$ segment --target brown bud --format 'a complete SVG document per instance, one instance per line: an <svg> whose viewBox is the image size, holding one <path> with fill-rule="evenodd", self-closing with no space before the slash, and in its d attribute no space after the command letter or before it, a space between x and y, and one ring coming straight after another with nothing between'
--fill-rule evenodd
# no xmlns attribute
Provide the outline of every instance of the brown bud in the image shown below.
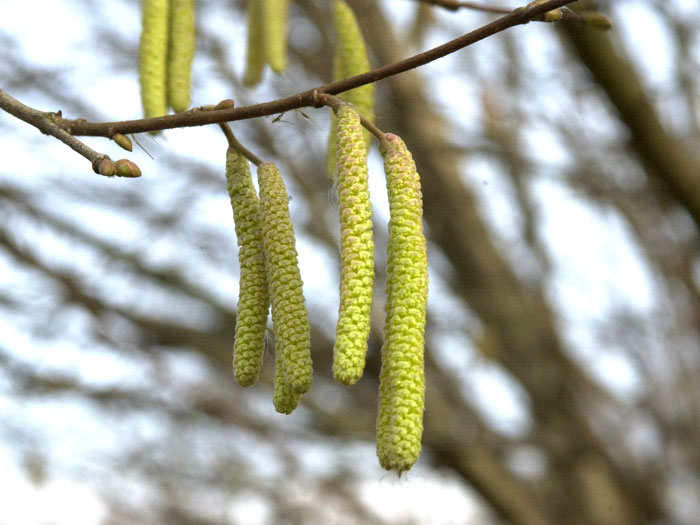
<svg viewBox="0 0 700 525"><path fill-rule="evenodd" d="M606 16L599 12L593 11L587 11L585 12L579 13L579 18L583 21L585 25L592 28L604 30L608 30L612 27L612 22Z"/></svg>
<svg viewBox="0 0 700 525"><path fill-rule="evenodd" d="M134 163L126 159L120 159L115 163L116 167L116 175L122 177L135 178L141 176L141 171L139 167Z"/></svg>
<svg viewBox="0 0 700 525"><path fill-rule="evenodd" d="M561 9L554 9L556 10L549 11L544 14L544 21L547 22L556 22L562 19L563 15L563 13Z"/></svg>
<svg viewBox="0 0 700 525"><path fill-rule="evenodd" d="M114 162L109 158L109 157L103 156L105 157L100 157L93 162L93 170L97 173L101 175L108 176L114 176L117 172L117 168Z"/></svg>
<svg viewBox="0 0 700 525"><path fill-rule="evenodd" d="M126 150L130 152L132 151L132 143L130 139L126 136L120 133L116 133L112 138L117 145Z"/></svg>
<svg viewBox="0 0 700 525"><path fill-rule="evenodd" d="M235 103L233 99L225 99L221 101L214 107L214 110L230 109L233 108Z"/></svg>

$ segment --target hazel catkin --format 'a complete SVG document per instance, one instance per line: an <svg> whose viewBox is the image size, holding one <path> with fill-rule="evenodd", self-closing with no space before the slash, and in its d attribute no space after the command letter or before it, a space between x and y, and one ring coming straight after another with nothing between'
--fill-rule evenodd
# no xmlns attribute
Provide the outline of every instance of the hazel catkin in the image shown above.
<svg viewBox="0 0 700 525"><path fill-rule="evenodd" d="M269 308L269 300L265 270L259 200L254 187L247 159L235 150L228 148L226 156L226 172L227 184L233 211L235 228L239 249L240 277L239 294L235 332L233 359L234 378L243 387L252 386L258 379L262 363L266 326Z"/></svg>
<svg viewBox="0 0 700 525"><path fill-rule="evenodd" d="M168 64L168 103L174 112L185 112L190 104L191 78L191 70L196 44L195 21L195 0L171 0L170 17L170 30Z"/></svg>
<svg viewBox="0 0 700 525"><path fill-rule="evenodd" d="M168 32L169 0L143 0L142 7L142 30L139 49L139 78L141 90L141 96L144 113L147 118L161 116L167 113L166 81L167 77Z"/></svg>
<svg viewBox="0 0 700 525"><path fill-rule="evenodd" d="M282 364L282 372L289 390L296 394L303 394L310 389L312 381L312 364L310 352L310 328L303 293L303 286L297 260L294 231L289 212L287 191L283 179L275 165L268 162L259 164L257 172L260 195L260 203L266 271L276 345L276 352L281 352L281 358L276 361Z"/></svg>
<svg viewBox="0 0 700 525"><path fill-rule="evenodd" d="M263 36L263 46L266 60L272 70L276 73L280 73L286 69L287 57L287 29L289 5L289 0L262 0Z"/></svg>
<svg viewBox="0 0 700 525"><path fill-rule="evenodd" d="M424 335L428 286L426 243L422 227L422 197L419 178L414 162L403 141L396 135L386 134L380 148L383 156L390 211L386 293L387 301L380 379L379 404L377 423L377 452L381 467L401 473L411 468L420 455L424 405Z"/></svg>
<svg viewBox="0 0 700 525"><path fill-rule="evenodd" d="M342 0L334 0L333 5L334 24L336 33L336 42L333 67L333 81L339 80L363 73L371 69L366 46L357 18L351 8ZM348 91L340 95L342 99L354 105L362 116L370 121L374 121L374 84L370 83ZM334 180L335 156L335 117L331 115L331 129L329 137L327 156L327 164L329 177ZM363 133L366 148L369 147L371 136L366 129Z"/></svg>
<svg viewBox="0 0 700 525"><path fill-rule="evenodd" d="M287 383L285 372L287 365L284 361L284 356L277 346L276 351L275 370L273 384L273 405L278 413L289 414L297 407L301 397L301 394L293 392Z"/></svg>
<svg viewBox="0 0 700 525"><path fill-rule="evenodd" d="M334 349L333 374L336 381L351 386L363 375L370 327L370 317L374 271L372 225L372 214L369 193L367 160L359 114L355 108L348 104L344 104L337 110L337 187L341 235L341 253L340 302Z"/></svg>
<svg viewBox="0 0 700 525"><path fill-rule="evenodd" d="M259 83L262 78L266 59L265 49L263 45L264 37L263 4L264 0L248 0L247 13L247 41L246 66L243 78L244 85L249 86L253 86Z"/></svg>

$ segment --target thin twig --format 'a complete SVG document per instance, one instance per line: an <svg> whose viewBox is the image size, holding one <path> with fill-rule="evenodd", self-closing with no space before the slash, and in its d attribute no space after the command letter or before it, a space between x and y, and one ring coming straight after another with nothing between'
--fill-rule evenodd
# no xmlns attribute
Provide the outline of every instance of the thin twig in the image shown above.
<svg viewBox="0 0 700 525"><path fill-rule="evenodd" d="M323 94L318 96L316 105L328 105L337 113L338 109L344 104L349 104L336 96L327 94ZM385 134L375 124L360 114L361 125L373 134L381 144L381 142Z"/></svg>
<svg viewBox="0 0 700 525"><path fill-rule="evenodd" d="M122 159L114 163L108 155L100 153L92 149L56 123L62 120L60 113L42 112L28 106L8 94L0 88L0 107L17 118L33 126L45 134L55 137L91 162L94 171L100 175L111 176L137 177L141 174L136 165ZM118 163L125 163L133 165L127 171L119 170Z"/></svg>
<svg viewBox="0 0 700 525"><path fill-rule="evenodd" d="M365 73L265 103L235 108L196 112L189 112L147 119L114 122L94 123L80 119L76 120L62 119L59 124L73 135L102 136L117 133L125 134L204 125L271 115L314 105L318 94L325 93L334 95L402 73L429 63L514 26L526 24L536 17L574 2L576 0L550 0L541 4L531 4L514 10L507 15L442 45L400 61L371 70Z"/></svg>
<svg viewBox="0 0 700 525"><path fill-rule="evenodd" d="M218 123L226 137L230 148L234 149L257 166L258 166L264 162L256 155L241 144L235 136L229 124L225 122L221 123Z"/></svg>
<svg viewBox="0 0 700 525"><path fill-rule="evenodd" d="M584 11L576 12L566 8L562 8L553 10L547 14L542 14L530 20L534 21L574 23L579 25L584 24L599 29L609 29L611 25L610 21L601 13L594 11ZM460 9L470 9L495 14L506 14L511 13L512 9L487 5L476 2L452 0L416 0L419 2L435 6L452 11L457 11Z"/></svg>
<svg viewBox="0 0 700 525"><path fill-rule="evenodd" d="M417 0L420 2L440 7L448 10L455 11L463 8L477 10L489 13L498 14L508 14L513 10L511 9L491 6L475 2L450 0Z"/></svg>

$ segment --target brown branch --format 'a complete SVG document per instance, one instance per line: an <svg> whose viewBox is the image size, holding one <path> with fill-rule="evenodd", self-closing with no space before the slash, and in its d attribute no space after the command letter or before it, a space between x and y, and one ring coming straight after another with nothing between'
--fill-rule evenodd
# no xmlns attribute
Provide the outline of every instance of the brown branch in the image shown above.
<svg viewBox="0 0 700 525"><path fill-rule="evenodd" d="M450 0L417 0L420 2L440 7L447 10L456 11L463 8L477 10L488 13L499 14L508 14L513 10L511 9L491 6L475 2Z"/></svg>
<svg viewBox="0 0 700 525"><path fill-rule="evenodd" d="M575 12L566 8L554 10L530 19L533 21L552 22L560 22L574 23L580 25L587 25L599 29L610 29L611 25L610 20L601 13L594 11L585 11ZM509 14L512 10L508 8L489 6L477 2L450 0L416 0L419 2L440 7L447 10L454 11L461 9L469 9L496 14Z"/></svg>
<svg viewBox="0 0 700 525"><path fill-rule="evenodd" d="M98 123L88 122L82 119L74 120L61 119L59 124L72 135L102 136L110 136L116 133L126 134L205 125L272 115L304 107L315 106L318 95L324 93L334 95L402 73L429 63L512 27L524 24L548 12L574 2L576 0L549 0L540 4L531 4L514 10L507 15L462 36L427 51L397 62L380 67L361 74L269 102L244 107L196 112L189 112L148 119Z"/></svg>
<svg viewBox="0 0 700 525"><path fill-rule="evenodd" d="M94 150L76 138L57 123L62 121L60 113L46 112L39 111L24 104L0 89L0 107L17 118L35 127L45 134L50 135L58 139L91 162L94 171L100 175L109 176L136 177L141 176L140 169L130 161L123 159L113 162L110 157Z"/></svg>

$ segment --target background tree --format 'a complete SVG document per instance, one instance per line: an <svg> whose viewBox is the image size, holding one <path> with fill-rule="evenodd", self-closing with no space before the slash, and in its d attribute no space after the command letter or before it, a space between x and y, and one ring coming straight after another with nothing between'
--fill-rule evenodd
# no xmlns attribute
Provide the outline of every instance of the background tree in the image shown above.
<svg viewBox="0 0 700 525"><path fill-rule="evenodd" d="M246 391L233 384L230 367L237 287L235 242L224 178L225 140L216 126L180 129L136 137L150 155L133 153L145 176L134 180L98 178L73 151L4 113L0 121L0 268L0 416L5 513L29 491L15 475L19 465L41 494L70 479L99 497L103 522L202 523L399 523L439 521L438 509L390 500L416 482L424 488L454 486L478 505L474 522L533 524L694 523L700 511L700 382L700 210L698 6L679 1L580 2L571 9L600 9L615 22L612 32L594 31L572 23L536 24L511 29L424 67L377 83L377 124L400 135L412 151L422 177L431 277L426 354L427 391L423 456L407 481L388 482L376 464L374 441L386 216L379 157L372 153L378 269L376 311L365 377L350 390L332 382L330 361L337 300L337 218L324 161L328 109L309 109L233 123L239 138L262 157L277 162L287 178L312 326L315 385L292 417L274 414L271 404L272 359L267 355L262 384ZM140 117L136 70L140 3L75 0L48 4L35 13L15 2L0 2L0 88L33 107L95 122ZM193 105L233 98L239 107L288 95L330 81L333 33L328 2L298 0L291 5L289 69L252 90L242 87L245 3L199 1ZM405 1L351 0L367 38L373 66L392 63L486 23L495 14ZM94 149L124 156L104 139L85 138ZM455 514L444 523L468 521ZM36 510L23 509L28 523Z"/></svg>

